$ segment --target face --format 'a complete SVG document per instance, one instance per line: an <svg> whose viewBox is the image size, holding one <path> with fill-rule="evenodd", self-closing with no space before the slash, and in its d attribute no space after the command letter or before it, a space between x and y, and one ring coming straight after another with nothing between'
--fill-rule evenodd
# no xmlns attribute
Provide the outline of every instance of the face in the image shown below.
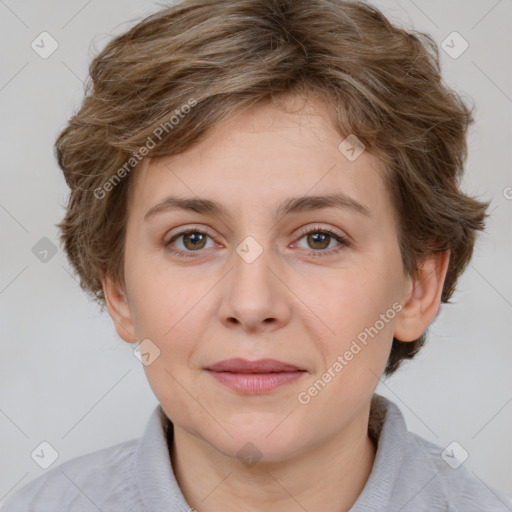
<svg viewBox="0 0 512 512"><path fill-rule="evenodd" d="M206 140L183 154L151 160L134 174L130 192L125 254L126 301L133 338L122 336L129 341L149 339L161 354L144 369L153 391L175 427L232 457L249 441L270 461L285 460L366 423L369 402L386 364L408 279L404 276L392 206L379 161L366 151L353 161L338 148L344 138L333 128L326 105L312 98L290 100L302 106L296 113L285 113L271 105L255 108L216 128ZM252 363L267 358L289 365L259 366L260 375L250 375L232 362L214 372L214 364L238 357ZM180 208L165 200L172 196L184 199L204 199L220 205L220 210ZM346 200L323 204L308 197L342 195ZM291 198L300 198L289 209Z"/></svg>

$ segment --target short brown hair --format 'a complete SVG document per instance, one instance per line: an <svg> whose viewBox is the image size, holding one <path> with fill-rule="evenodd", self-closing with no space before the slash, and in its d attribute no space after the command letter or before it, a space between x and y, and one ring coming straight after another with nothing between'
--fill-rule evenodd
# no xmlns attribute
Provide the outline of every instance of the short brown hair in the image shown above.
<svg viewBox="0 0 512 512"><path fill-rule="evenodd" d="M441 79L438 47L429 35L396 27L376 8L364 2L336 0L186 0L157 11L111 41L91 63L84 102L55 142L56 157L71 190L65 218L58 225L65 250L83 288L105 307L101 278L106 272L124 285L124 244L130 169L136 167L141 151L148 157L178 154L204 139L215 125L247 109L284 94L315 93L328 103L334 124L342 135L355 134L369 152L380 158L386 167L386 183L394 204L404 271L414 278L424 257L450 249L450 261L440 301L448 303L457 281L471 258L477 230L483 230L489 202L479 202L458 190L467 154L466 131L473 121L472 112L457 93L446 86ZM385 373L390 376L404 359L411 359L425 343L426 331L417 341L404 342L394 339Z"/></svg>

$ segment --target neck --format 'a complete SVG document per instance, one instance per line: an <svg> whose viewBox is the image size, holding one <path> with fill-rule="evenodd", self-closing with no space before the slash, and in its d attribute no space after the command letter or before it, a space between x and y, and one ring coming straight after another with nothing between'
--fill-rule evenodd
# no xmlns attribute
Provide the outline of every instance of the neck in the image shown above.
<svg viewBox="0 0 512 512"><path fill-rule="evenodd" d="M171 459L176 479L187 502L198 512L211 512L221 510L227 512L243 510L248 512L265 511L295 512L301 508L308 510L321 510L325 512L348 512L362 491L371 472L375 458L376 446L368 435L368 422L370 403L364 412L343 431L326 442L285 461L273 462L260 462L250 467L241 463L238 459L226 456L201 439L175 425L171 453Z"/></svg>

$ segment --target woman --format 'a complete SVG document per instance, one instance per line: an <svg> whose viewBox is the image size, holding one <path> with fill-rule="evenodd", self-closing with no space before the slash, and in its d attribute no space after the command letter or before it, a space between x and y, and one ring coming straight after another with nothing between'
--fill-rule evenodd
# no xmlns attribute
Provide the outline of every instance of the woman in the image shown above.
<svg viewBox="0 0 512 512"><path fill-rule="evenodd" d="M375 8L363 3L321 0L187 0L157 12L110 42L90 66L92 85L81 107L55 142L58 159L72 193L61 225L63 244L84 288L107 309L121 338L134 346L158 403L143 437L68 461L25 486L7 504L5 510L214 511L333 511L511 510L512 501L465 470L465 448L456 442L441 448L408 431L398 406L374 392L381 376L393 374L404 359L411 359L425 342L425 331L454 292L457 280L471 259L476 233L484 228L487 204L463 194L457 187L466 157L466 131L472 120L468 107L441 82L436 45L428 36L396 28Z"/></svg>

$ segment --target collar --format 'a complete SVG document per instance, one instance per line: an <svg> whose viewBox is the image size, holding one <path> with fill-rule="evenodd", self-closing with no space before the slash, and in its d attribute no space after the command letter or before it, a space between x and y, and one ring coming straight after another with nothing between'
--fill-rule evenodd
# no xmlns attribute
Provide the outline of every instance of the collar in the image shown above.
<svg viewBox="0 0 512 512"><path fill-rule="evenodd" d="M377 447L376 454L372 470L362 492L349 512L365 512L377 510L389 510L396 505L415 501L409 497L414 490L414 485L425 486L433 481L435 485L439 485L435 477L439 471L427 456L418 457L418 450L423 450L422 444L415 441L418 437L408 432L403 415L396 405L381 395L374 394L371 403L368 432ZM153 411L136 454L136 476L140 494L145 510L164 512L187 512L191 510L182 493L174 474L168 448L172 442L173 425L159 404ZM442 506L444 493L436 493L435 503L429 500L429 505ZM412 485L403 486L404 479ZM431 496L432 488L427 496Z"/></svg>

